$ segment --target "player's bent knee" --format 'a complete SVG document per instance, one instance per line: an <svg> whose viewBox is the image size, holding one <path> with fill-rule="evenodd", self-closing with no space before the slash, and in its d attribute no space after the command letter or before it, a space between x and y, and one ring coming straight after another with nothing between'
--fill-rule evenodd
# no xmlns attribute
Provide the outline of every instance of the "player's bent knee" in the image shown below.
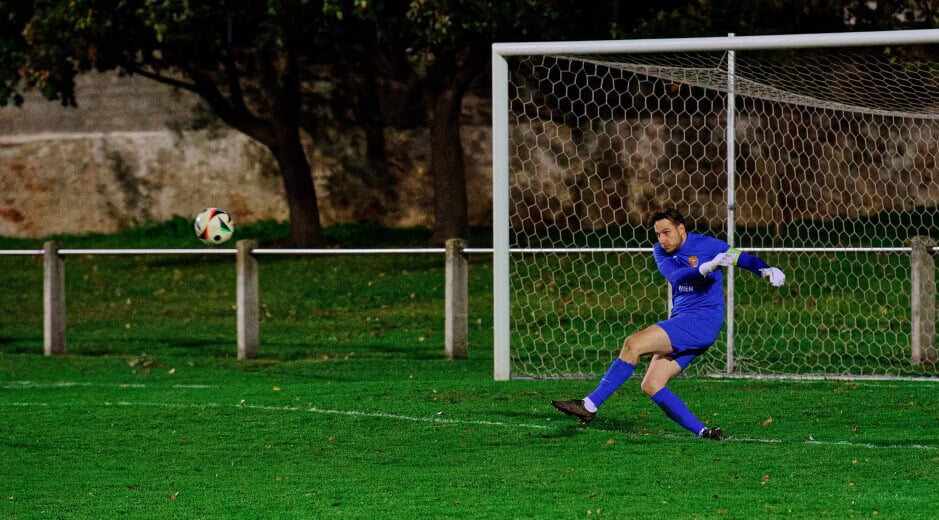
<svg viewBox="0 0 939 520"><path fill-rule="evenodd" d="M637 348L637 343L632 335L625 339L619 356L621 360L630 363L635 364L640 354Z"/></svg>
<svg viewBox="0 0 939 520"><path fill-rule="evenodd" d="M640 386L644 394L650 397L654 395L666 385L658 381L650 380L643 379Z"/></svg>
<svg viewBox="0 0 939 520"><path fill-rule="evenodd" d="M647 337L640 333L636 333L626 338L624 342L619 356L621 360L633 364L637 364L641 356L651 353L655 349L651 349L651 345Z"/></svg>

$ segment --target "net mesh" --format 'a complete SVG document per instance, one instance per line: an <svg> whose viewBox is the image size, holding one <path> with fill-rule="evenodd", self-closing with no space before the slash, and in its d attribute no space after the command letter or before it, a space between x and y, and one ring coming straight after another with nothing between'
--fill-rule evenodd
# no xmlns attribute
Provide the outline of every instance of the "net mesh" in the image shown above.
<svg viewBox="0 0 939 520"><path fill-rule="evenodd" d="M728 239L727 92L734 91L735 246L755 253L788 273L787 284L778 290L741 268L735 271L734 351L728 358L726 332L687 372L694 373L936 376L934 365L910 363L910 252L874 249L908 247L914 235L939 235L939 73L934 47L757 52L723 52L597 56L531 56L510 59L509 207L511 260L511 357L513 377L585 377L604 372L626 336L667 317L667 288L652 259L653 236L644 221L651 211L673 206L690 218L689 230ZM732 58L735 75L727 73Z"/></svg>

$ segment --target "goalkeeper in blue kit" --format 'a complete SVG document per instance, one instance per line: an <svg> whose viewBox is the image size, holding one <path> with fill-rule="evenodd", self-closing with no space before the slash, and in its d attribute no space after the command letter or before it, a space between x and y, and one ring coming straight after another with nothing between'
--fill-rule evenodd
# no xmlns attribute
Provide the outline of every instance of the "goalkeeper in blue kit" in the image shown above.
<svg viewBox="0 0 939 520"><path fill-rule="evenodd" d="M618 357L612 364L594 391L583 399L551 402L555 408L586 423L592 421L602 403L631 376L641 356L653 355L641 384L642 391L674 421L698 437L719 440L725 435L721 428L709 428L691 412L681 399L667 388L668 382L679 374L698 356L704 353L716 340L724 321L725 309L721 267L733 265L746 269L767 279L775 288L784 284L785 276L780 269L770 266L757 257L732 248L723 240L686 232L683 217L677 210L671 209L652 214L650 222L658 240L652 251L659 271L670 283L673 296L671 317L630 335L625 341Z"/></svg>

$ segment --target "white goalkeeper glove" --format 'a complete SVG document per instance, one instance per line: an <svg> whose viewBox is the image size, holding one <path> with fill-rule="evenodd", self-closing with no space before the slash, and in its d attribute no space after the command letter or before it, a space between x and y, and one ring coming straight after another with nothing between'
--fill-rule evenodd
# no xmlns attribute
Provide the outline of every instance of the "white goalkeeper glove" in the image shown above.
<svg viewBox="0 0 939 520"><path fill-rule="evenodd" d="M775 267L770 267L759 270L762 277L767 279L771 285L775 287L779 287L783 285L786 277L784 273L779 269Z"/></svg>
<svg viewBox="0 0 939 520"><path fill-rule="evenodd" d="M720 267L729 266L733 264L738 255L728 251L729 252L720 253L711 260L703 263L698 268L699 272L702 276L706 276Z"/></svg>

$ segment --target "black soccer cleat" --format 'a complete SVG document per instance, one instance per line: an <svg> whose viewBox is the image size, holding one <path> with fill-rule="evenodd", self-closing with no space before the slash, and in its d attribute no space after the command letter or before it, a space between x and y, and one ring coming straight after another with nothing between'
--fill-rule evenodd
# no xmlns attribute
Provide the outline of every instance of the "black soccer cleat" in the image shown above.
<svg viewBox="0 0 939 520"><path fill-rule="evenodd" d="M706 428L701 432L700 437L702 438L721 441L724 437L724 433L722 428Z"/></svg>
<svg viewBox="0 0 939 520"><path fill-rule="evenodd" d="M593 412L590 412L586 409L582 400L578 400L560 401L554 400L550 402L555 408L564 413L578 418L583 423L588 423L592 421L597 413Z"/></svg>

